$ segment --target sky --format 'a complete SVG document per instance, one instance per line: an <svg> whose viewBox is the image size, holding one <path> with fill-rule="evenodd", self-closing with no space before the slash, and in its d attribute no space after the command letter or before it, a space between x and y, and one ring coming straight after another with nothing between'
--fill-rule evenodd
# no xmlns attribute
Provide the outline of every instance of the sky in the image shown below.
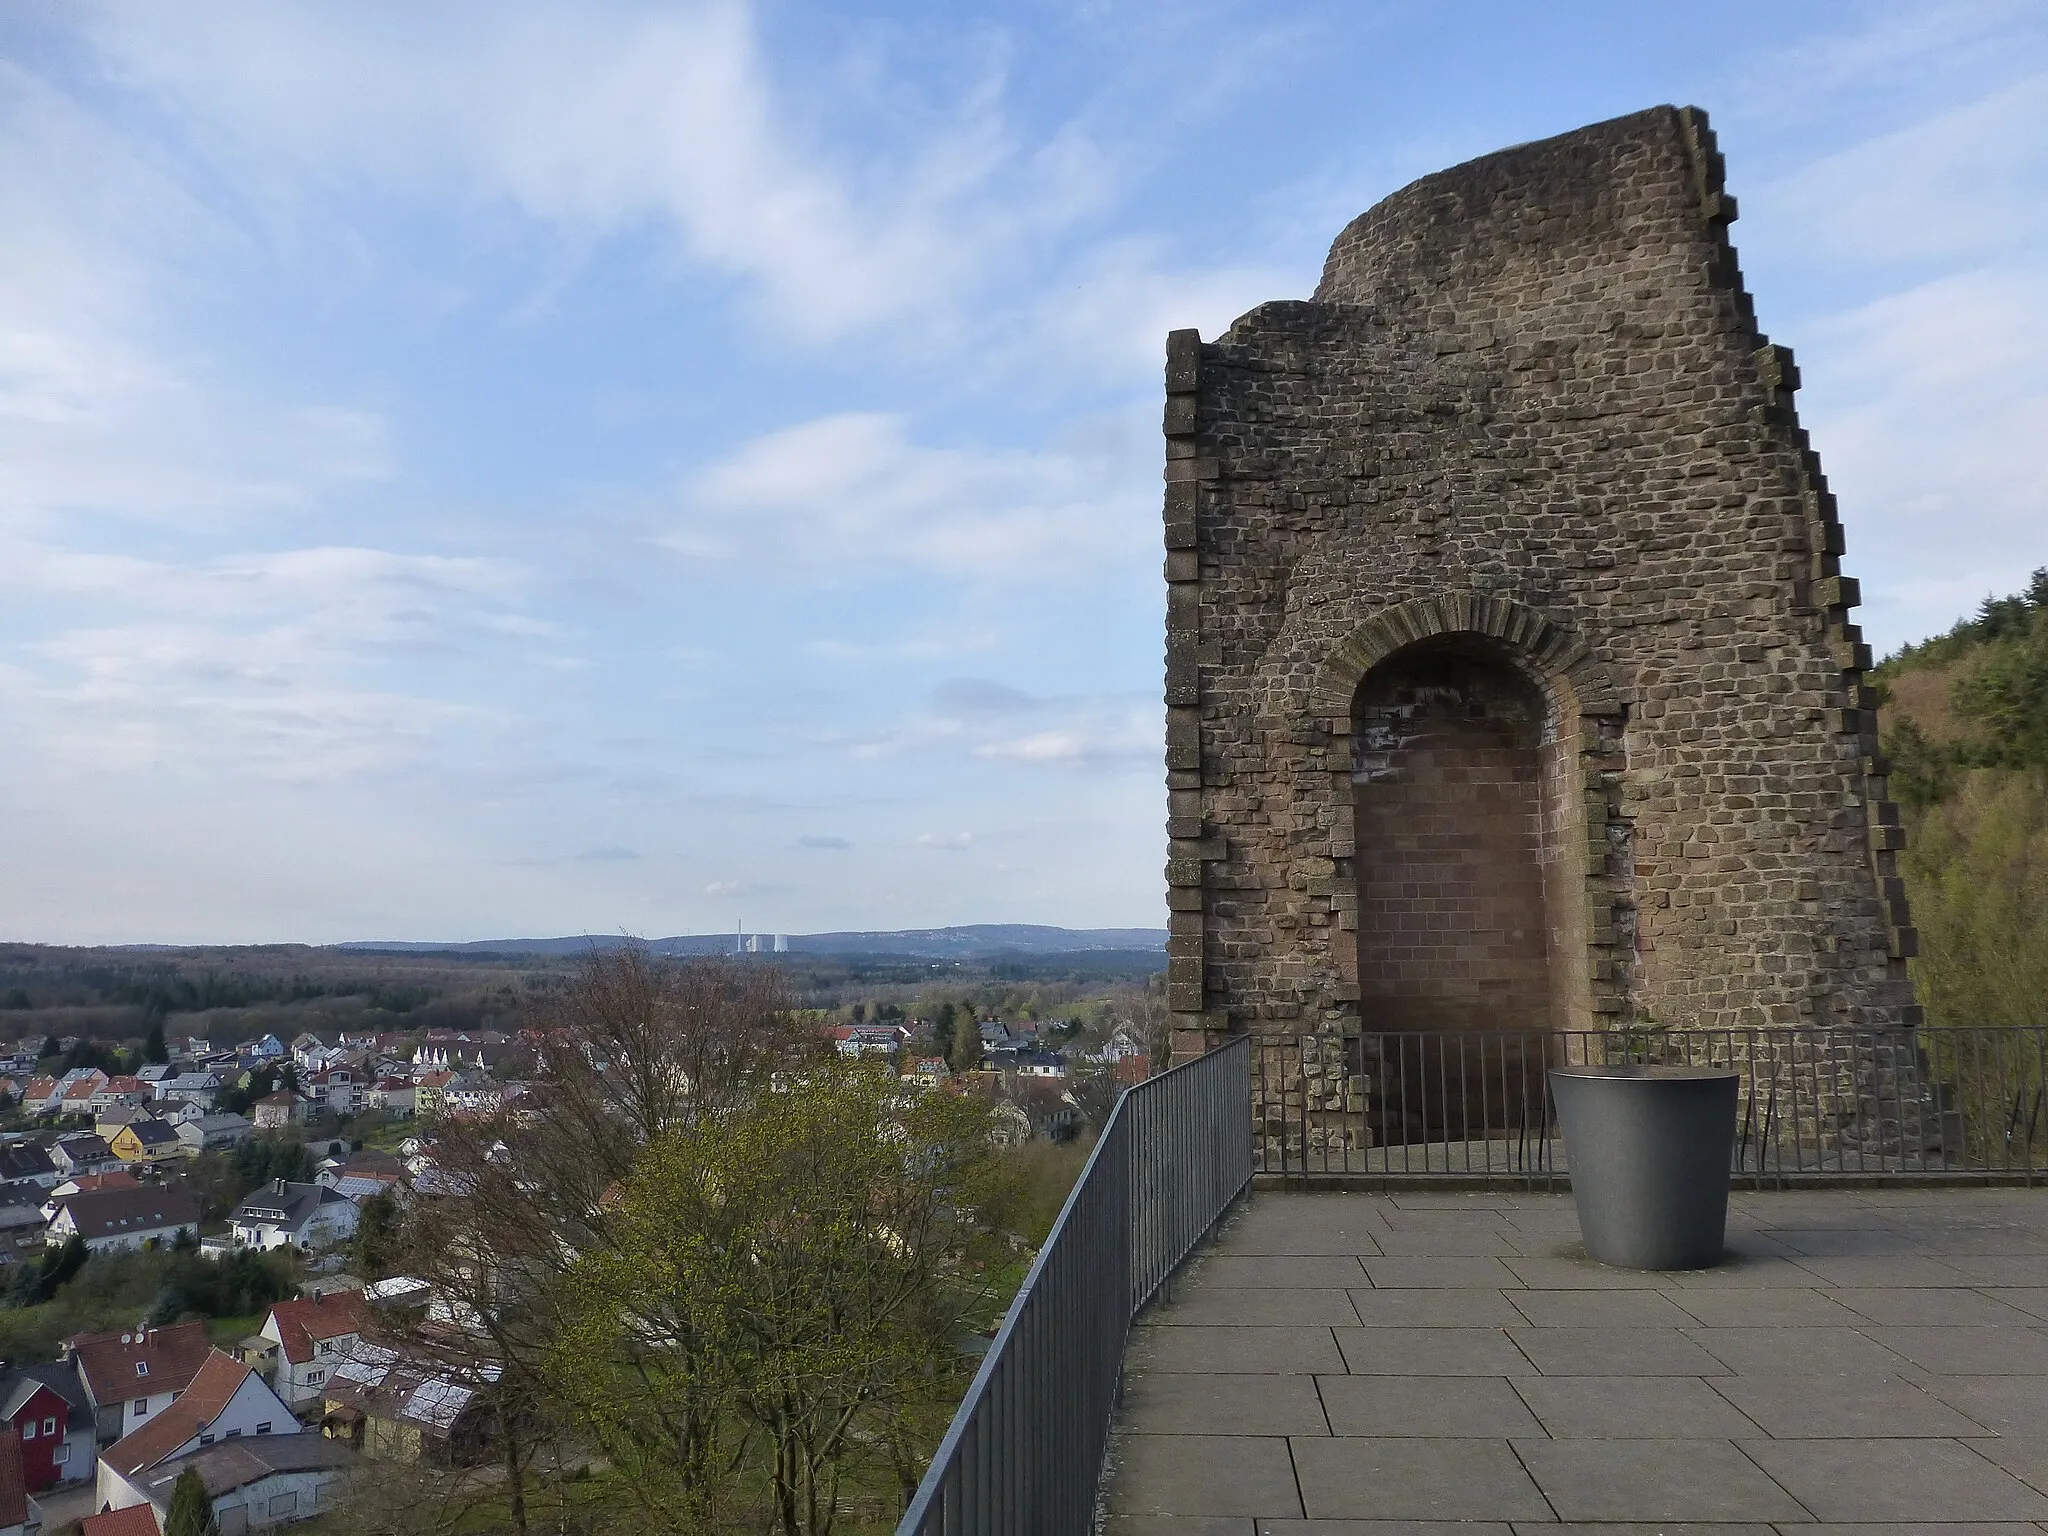
<svg viewBox="0 0 2048 1536"><path fill-rule="evenodd" d="M2014 3L1489 4L1186 0L1171 4L368 3L0 1L0 937L61 943L204 943L886 928L977 922L1164 924L1158 417L1164 332L1312 292L1329 239L1357 212L1432 169L1665 101L1709 110L1742 214L1732 231L1764 330L1799 356L1802 413L1839 497L1866 630L1880 652L1941 629L2048 558L2048 6Z"/></svg>

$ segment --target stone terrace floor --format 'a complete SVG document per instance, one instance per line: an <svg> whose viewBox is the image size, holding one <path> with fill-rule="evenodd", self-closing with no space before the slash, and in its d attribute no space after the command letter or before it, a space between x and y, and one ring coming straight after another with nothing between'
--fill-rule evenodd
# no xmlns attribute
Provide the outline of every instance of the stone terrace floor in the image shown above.
<svg viewBox="0 0 2048 1536"><path fill-rule="evenodd" d="M1605 1269L1583 1258L1569 1195L1256 1193L1134 1330L1107 1488L1108 1536L1490 1536L1599 1526L1604 1535L1731 1536L1744 1531L2048 1533L2048 1191L1943 1189L1737 1193L1730 1210L1731 1259L1714 1270L1657 1275Z"/></svg>

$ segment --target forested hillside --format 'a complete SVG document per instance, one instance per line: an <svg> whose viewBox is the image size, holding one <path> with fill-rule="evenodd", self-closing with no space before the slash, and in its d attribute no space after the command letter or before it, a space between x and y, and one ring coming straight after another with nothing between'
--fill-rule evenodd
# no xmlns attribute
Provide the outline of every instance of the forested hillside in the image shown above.
<svg viewBox="0 0 2048 1536"><path fill-rule="evenodd" d="M1883 744L1893 763L1892 790L1908 826L1908 847L1901 864L1922 946L1912 971L1931 1024L2022 1024L2048 1020L2048 570L2041 570L2022 595L1986 601L1977 615L1937 638L1903 649L1878 668Z"/></svg>

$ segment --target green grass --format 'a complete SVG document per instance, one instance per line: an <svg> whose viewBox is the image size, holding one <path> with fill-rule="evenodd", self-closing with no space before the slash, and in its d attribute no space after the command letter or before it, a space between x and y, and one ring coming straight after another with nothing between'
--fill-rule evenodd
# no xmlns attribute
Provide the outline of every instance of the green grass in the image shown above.
<svg viewBox="0 0 2048 1536"><path fill-rule="evenodd" d="M230 1349L243 1339L257 1332L268 1315L267 1312L206 1319L206 1332L209 1342L224 1349Z"/></svg>

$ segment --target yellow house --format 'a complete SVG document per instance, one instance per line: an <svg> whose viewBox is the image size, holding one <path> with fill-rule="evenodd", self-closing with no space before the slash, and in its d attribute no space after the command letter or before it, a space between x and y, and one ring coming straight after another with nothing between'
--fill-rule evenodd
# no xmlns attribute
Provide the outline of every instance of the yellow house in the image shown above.
<svg viewBox="0 0 2048 1536"><path fill-rule="evenodd" d="M173 1127L154 1119L141 1119L121 1127L118 1132L108 1138L111 1149L125 1164L159 1164L185 1156L185 1146Z"/></svg>

